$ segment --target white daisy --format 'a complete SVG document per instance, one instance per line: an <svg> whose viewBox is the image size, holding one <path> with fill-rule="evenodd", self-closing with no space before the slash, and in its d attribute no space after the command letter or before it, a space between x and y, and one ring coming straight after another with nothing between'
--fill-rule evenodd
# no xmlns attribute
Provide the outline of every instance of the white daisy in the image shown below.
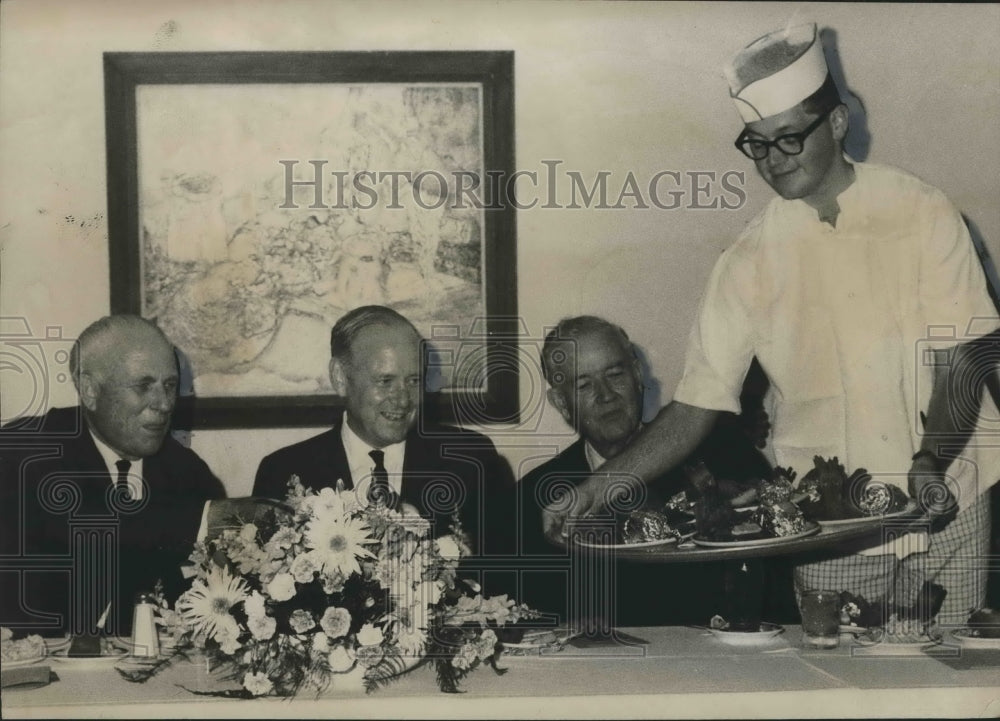
<svg viewBox="0 0 1000 721"><path fill-rule="evenodd" d="M325 573L331 574L339 572L346 576L361 572L357 558L374 558L373 554L361 545L374 541L368 534L369 529L362 521L330 515L317 515L307 525L305 531L305 546L315 551L315 558Z"/></svg>
<svg viewBox="0 0 1000 721"><path fill-rule="evenodd" d="M176 606L186 622L194 627L195 631L203 633L214 639L223 629L230 634L238 635L238 628L235 620L229 611L232 607L249 597L249 589L242 578L232 576L225 567L214 566L205 577L196 579L191 588L178 599Z"/></svg>

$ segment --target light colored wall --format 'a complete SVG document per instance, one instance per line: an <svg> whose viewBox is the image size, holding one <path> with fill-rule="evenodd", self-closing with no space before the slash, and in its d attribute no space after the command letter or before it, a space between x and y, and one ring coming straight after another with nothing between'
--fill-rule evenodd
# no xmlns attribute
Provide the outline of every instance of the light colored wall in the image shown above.
<svg viewBox="0 0 1000 721"><path fill-rule="evenodd" d="M515 52L517 168L544 171L540 161L558 159L589 178L607 169L617 190L629 171L644 180L661 170L745 171L748 201L740 210L531 210L518 213L519 309L533 334L567 314L598 313L623 324L644 350L665 401L679 380L686 335L713 261L771 195L730 143L741 128L719 69L744 44L787 21L795 13L836 30L840 57L849 86L865 101L871 141L869 160L897 165L942 188L969 218L993 257L1000 257L1000 8L993 6L826 4L535 3L140 2L10 1L0 5L0 280L0 314L25 319L36 336L52 326L69 339L109 308L102 55L103 51L509 49ZM196 431L192 443L235 494L246 493L261 455L318 430ZM18 371L0 371L6 418L23 408L75 403L73 389L52 357L46 397ZM529 467L569 441L558 415L547 412L536 434L510 435L489 431L515 465ZM522 401L541 399L541 386L525 382Z"/></svg>

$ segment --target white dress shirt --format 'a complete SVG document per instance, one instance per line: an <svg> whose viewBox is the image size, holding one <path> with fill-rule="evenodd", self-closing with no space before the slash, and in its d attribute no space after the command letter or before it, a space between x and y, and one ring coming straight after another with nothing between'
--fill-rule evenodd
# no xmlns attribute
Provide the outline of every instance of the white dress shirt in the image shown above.
<svg viewBox="0 0 1000 721"><path fill-rule="evenodd" d="M353 484L358 501L363 505L367 505L367 494L372 482L372 473L374 469L374 461L369 454L372 450L380 450L384 452L384 465L387 471L389 485L398 496L402 490L402 476L405 446L405 440L380 449L376 449L363 440L351 429L346 416L341 427L341 437L345 450Z"/></svg>
<svg viewBox="0 0 1000 721"><path fill-rule="evenodd" d="M130 460L131 465L127 477L130 499L139 500L143 498L143 459ZM126 460L102 441L91 431L91 435L99 452L107 467L110 474L112 487L116 484L118 473L116 463L121 460Z"/></svg>

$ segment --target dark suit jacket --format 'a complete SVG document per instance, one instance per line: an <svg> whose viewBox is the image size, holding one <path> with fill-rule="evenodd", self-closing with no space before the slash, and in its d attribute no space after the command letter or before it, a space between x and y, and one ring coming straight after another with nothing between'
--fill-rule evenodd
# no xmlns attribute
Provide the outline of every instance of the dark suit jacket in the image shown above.
<svg viewBox="0 0 1000 721"><path fill-rule="evenodd" d="M499 456L491 440L476 432L443 426L425 427L418 422L405 441L401 502L411 504L432 523L432 532L436 537L450 532L452 516L456 511L474 551L487 554L489 545L485 540L496 521L490 514L490 500L497 492L506 491L513 485L509 467ZM339 478L348 490L354 487L341 437L342 415L329 431L274 452L263 459L257 471L253 494L282 500L286 495L288 481L294 473L307 488L334 487Z"/></svg>
<svg viewBox="0 0 1000 721"><path fill-rule="evenodd" d="M550 544L542 532L542 505L551 498L554 486L577 485L591 474L581 438L557 456L525 475L513 491L514 500L503 503L519 519L516 543L521 567L518 597L535 608L558 615L563 622L573 608L570 597L568 552ZM723 564L652 564L618 561L615 566L613 625L620 626L706 624L712 615L723 610L720 603L723 596ZM703 458L710 469L720 477L739 482L760 477L769 470L767 463L753 448L748 440L728 427L720 428L692 457ZM789 568L785 564L767 572L776 579L771 584L771 592L788 596L787 602L778 609L778 603L764 603L768 620L783 621L789 616L788 606L793 606ZM652 507L685 488L683 472L675 471L648 485L648 501ZM712 457L710 450L725 449L724 458Z"/></svg>
<svg viewBox="0 0 1000 721"><path fill-rule="evenodd" d="M135 593L152 590L157 579L162 579L167 597L173 600L190 585L180 573L196 539L205 501L226 497L223 485L195 453L168 436L157 453L143 460L144 499L128 507L111 500L112 479L84 421L79 407L52 409L42 417L22 419L0 431L0 483L3 497L2 566L1 625L50 634L89 631L109 600L113 601L106 632L125 634L130 632Z"/></svg>

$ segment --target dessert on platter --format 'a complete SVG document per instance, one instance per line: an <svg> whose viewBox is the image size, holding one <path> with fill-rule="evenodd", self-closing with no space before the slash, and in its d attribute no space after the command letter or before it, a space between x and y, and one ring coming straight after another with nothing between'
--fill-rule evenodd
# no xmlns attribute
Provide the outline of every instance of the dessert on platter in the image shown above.
<svg viewBox="0 0 1000 721"><path fill-rule="evenodd" d="M874 518L905 511L912 505L906 491L892 484L873 479L864 468L856 469L849 477L836 456L828 460L817 455L814 459L814 466L801 480L795 490L800 505L808 517L820 521L835 521Z"/></svg>
<svg viewBox="0 0 1000 721"><path fill-rule="evenodd" d="M696 509L696 520L697 534L694 541L703 543L745 543L781 539L796 538L814 531L818 528L805 518L800 508L792 501L793 489L787 472L783 469L777 469L773 477L760 482L757 490L758 506L750 509L734 509L719 488L717 482L707 471L691 478L700 497Z"/></svg>

